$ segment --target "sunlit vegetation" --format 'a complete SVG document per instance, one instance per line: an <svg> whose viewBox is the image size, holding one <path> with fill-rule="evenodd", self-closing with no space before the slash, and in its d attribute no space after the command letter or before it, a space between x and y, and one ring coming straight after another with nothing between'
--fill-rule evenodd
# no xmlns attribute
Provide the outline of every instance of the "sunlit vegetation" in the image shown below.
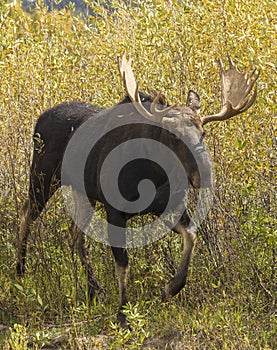
<svg viewBox="0 0 277 350"><path fill-rule="evenodd" d="M108 8L98 3L90 4L94 15L88 18L74 17L71 8L49 12L40 4L32 14L27 14L18 5L6 5L5 1L0 0L0 160L0 347L4 349L39 349L46 347L61 349L118 349L122 348L175 349L277 349L275 316L276 298L276 189L276 68L277 57L276 26L277 10L275 1L267 0L139 1L133 7L114 0ZM201 229L186 288L180 295L165 304L161 303L161 290L176 268L181 251L181 238L173 234L145 248L130 251L130 277L129 290L130 302L126 309L133 331L119 329L116 324L117 288L112 257L109 248L93 242L88 242L91 261L106 293L96 298L91 306L88 301L85 275L72 247L68 232L70 221L60 195L48 204L48 209L33 226L28 252L28 272L20 280L15 273L15 246L18 230L20 208L27 193L29 168L32 151L32 134L34 125L41 111L63 101L82 100L107 108L120 100L124 94L117 69L116 57L125 50L132 55L134 69L144 92L154 89L163 91L170 102L185 103L187 91L192 87L201 95L203 115L220 110L220 91L218 57L232 56L239 68L250 70L255 66L260 70L257 101L249 111L226 122L208 124L206 140L214 164L217 189L213 207Z"/></svg>

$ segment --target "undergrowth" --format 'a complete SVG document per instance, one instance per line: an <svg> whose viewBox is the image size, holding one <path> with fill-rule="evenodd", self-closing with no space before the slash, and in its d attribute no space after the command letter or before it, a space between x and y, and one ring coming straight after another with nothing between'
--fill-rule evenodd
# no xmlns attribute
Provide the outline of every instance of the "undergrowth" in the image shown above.
<svg viewBox="0 0 277 350"><path fill-rule="evenodd" d="M277 11L275 2L269 0L241 2L236 0L187 2L158 0L154 1L137 1L135 7L120 1L111 3L109 7L101 6L101 2L89 3L95 15L85 19L72 14L70 9L48 12L40 3L32 14L26 14L20 6L0 1L0 129L1 168L0 174L0 348L13 350L50 348L65 349L112 349L127 348L170 349L276 349L276 272L276 119L276 19ZM200 230L198 243L191 266L187 286L178 296L166 303L161 303L161 289L174 273L181 254L181 238L171 233L161 240L145 247L130 250L130 275L128 291L130 302L124 309L133 330L120 329L116 323L117 297L117 285L111 253L108 247L88 240L89 257L106 294L97 295L91 305L88 299L85 274L72 246L69 231L70 221L60 194L57 194L41 217L33 224L28 251L28 271L22 279L15 276L15 244L18 233L20 208L27 194L29 169L32 152L32 134L35 122L42 111L62 101L83 100L103 107L112 106L124 95L116 65L116 58L125 50L133 56L136 75L141 83L141 89L147 92L152 88L163 91L170 102L185 103L187 91L191 88L197 90L202 99L202 114L216 113L220 107L219 75L216 58L231 55L240 68L250 70L255 66L260 70L257 101L249 111L227 122L217 123L207 127L206 141L212 157L216 176L216 193L212 209Z"/></svg>

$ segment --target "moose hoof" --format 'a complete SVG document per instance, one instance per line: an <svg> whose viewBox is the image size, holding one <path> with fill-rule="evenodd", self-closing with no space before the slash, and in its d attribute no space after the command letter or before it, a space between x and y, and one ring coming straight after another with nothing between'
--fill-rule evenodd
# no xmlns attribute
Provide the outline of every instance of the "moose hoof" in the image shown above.
<svg viewBox="0 0 277 350"><path fill-rule="evenodd" d="M26 270L25 266L21 263L18 262L16 265L16 274L21 277L22 276L23 276Z"/></svg>
<svg viewBox="0 0 277 350"><path fill-rule="evenodd" d="M162 301L163 302L165 302L166 301L168 297L167 298L167 294L165 290L162 291L162 297L161 295Z"/></svg>
<svg viewBox="0 0 277 350"><path fill-rule="evenodd" d="M98 288L94 287L96 286L89 285L88 288L88 297L90 302L92 302L98 291Z"/></svg>
<svg viewBox="0 0 277 350"><path fill-rule="evenodd" d="M124 329L132 331L131 330L131 329L129 325L128 324L126 317L126 315L125 315L121 312L119 312L117 316L117 322L119 323L120 327Z"/></svg>
<svg viewBox="0 0 277 350"><path fill-rule="evenodd" d="M88 297L90 302L92 302L94 299L96 295L102 297L103 299L106 295L106 294L104 290L101 286L97 284L93 284L89 283L88 288Z"/></svg>
<svg viewBox="0 0 277 350"><path fill-rule="evenodd" d="M162 302L165 302L169 300L172 296L170 292L169 286L168 285L163 289L161 299L162 297Z"/></svg>

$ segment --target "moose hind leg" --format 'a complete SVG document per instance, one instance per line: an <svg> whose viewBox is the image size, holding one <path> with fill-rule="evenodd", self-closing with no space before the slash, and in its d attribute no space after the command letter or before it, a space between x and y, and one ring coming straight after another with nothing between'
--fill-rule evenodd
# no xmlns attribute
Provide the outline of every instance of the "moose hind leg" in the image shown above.
<svg viewBox="0 0 277 350"><path fill-rule="evenodd" d="M74 227L72 228L73 234L73 238L76 249L78 255L82 265L87 275L88 293L89 300L93 300L94 297L97 291L102 290L97 280L94 275L92 266L89 262L88 255L88 251L86 245L85 235L74 223Z"/></svg>
<svg viewBox="0 0 277 350"><path fill-rule="evenodd" d="M21 210L20 217L20 226L19 235L17 243L17 256L16 271L19 276L23 275L25 271L26 255L27 245L27 241L29 233L29 229L31 222L30 203L29 199L24 202L24 203Z"/></svg>
<svg viewBox="0 0 277 350"><path fill-rule="evenodd" d="M18 238L17 243L17 256L16 271L19 276L23 275L25 271L26 267L26 262L27 242L30 231L30 226L37 218L40 214L50 196L46 197L46 201L43 196L38 192L34 198L33 194L30 189L29 197L24 203L21 209L20 216L20 225Z"/></svg>
<svg viewBox="0 0 277 350"><path fill-rule="evenodd" d="M86 245L86 239L84 232L90 223L92 215L92 210L91 206L94 206L94 203L89 204L85 196L80 194L74 190L73 194L75 205L75 222L73 221L71 229L71 233L73 238L73 242L82 265L87 275L88 291L89 300L93 299L97 291L102 290L97 280L94 275L92 266L89 262L88 255L88 251Z"/></svg>
<svg viewBox="0 0 277 350"><path fill-rule="evenodd" d="M32 171L30 181L30 186L28 198L24 203L21 210L20 217L20 224L19 235L17 243L17 258L16 271L19 276L24 274L25 270L26 256L27 246L27 242L30 231L30 226L38 217L44 208L46 204L56 190L58 188L53 186L50 190L51 184L51 176L44 176L41 180Z"/></svg>
<svg viewBox="0 0 277 350"><path fill-rule="evenodd" d="M39 192L34 199L32 192L24 203L21 209L20 218L20 223L19 234L17 242L17 256L16 271L19 276L23 275L26 269L26 259L27 245L28 237L30 233L30 226L37 218L40 214L44 208L47 202L50 197L50 194L47 194L47 196L42 197Z"/></svg>
<svg viewBox="0 0 277 350"><path fill-rule="evenodd" d="M185 286L188 272L188 269L191 258L196 241L197 237L197 230L196 225L192 224L187 227L183 223L179 223L174 227L174 231L182 234L183 238L183 249L181 261L178 267L176 275L174 276L166 286L163 292L162 299L166 300L174 296Z"/></svg>

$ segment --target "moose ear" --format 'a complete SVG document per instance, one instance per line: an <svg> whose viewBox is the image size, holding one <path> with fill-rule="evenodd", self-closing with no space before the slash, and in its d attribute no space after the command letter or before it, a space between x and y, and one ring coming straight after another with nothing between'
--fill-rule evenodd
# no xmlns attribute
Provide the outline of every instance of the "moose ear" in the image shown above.
<svg viewBox="0 0 277 350"><path fill-rule="evenodd" d="M192 110L196 111L197 115L200 111L200 109L201 103L200 98L198 94L192 90L189 90L187 100L186 102L186 106L191 108Z"/></svg>
<svg viewBox="0 0 277 350"><path fill-rule="evenodd" d="M159 93L159 100L156 102L159 104L166 106L168 105L166 97L162 94L157 92L156 90L151 89L150 92L151 98L154 100L158 95Z"/></svg>

